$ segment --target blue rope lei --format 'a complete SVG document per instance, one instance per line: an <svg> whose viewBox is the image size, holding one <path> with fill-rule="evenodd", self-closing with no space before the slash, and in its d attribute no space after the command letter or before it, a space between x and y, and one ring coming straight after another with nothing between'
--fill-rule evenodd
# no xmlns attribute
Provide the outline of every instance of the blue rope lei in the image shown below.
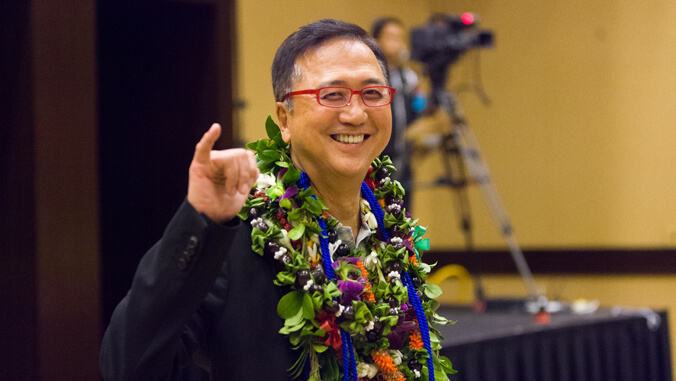
<svg viewBox="0 0 676 381"><path fill-rule="evenodd" d="M408 291L409 300L412 302L418 321L425 349L428 353L427 363L429 376L429 381L435 381L432 355L431 344L429 333L428 324L421 301L412 283L408 272L403 272L403 279ZM385 240L389 240L389 234L385 228L383 223L384 213L373 193L366 183L362 182L362 194L367 200L378 222L379 229ZM427 329L422 329L423 326Z"/></svg>
<svg viewBox="0 0 676 381"><path fill-rule="evenodd" d="M422 304L412 283L408 272L404 272L403 277L408 291L409 297L413 304L414 308L419 324L421 334L425 348L428 353L427 364L430 381L435 381L430 337L429 334L429 329L422 329L423 326L428 327L428 323L423 309Z"/></svg>
<svg viewBox="0 0 676 381"><path fill-rule="evenodd" d="M422 304L412 283L408 272L403 272L403 279L408 291L409 299L412 303L417 317L425 349L428 353L427 364L430 381L435 381L430 337L429 334L429 329L422 329L422 327L428 327L428 322L426 318ZM350 375L354 381L358 380L355 355L351 336L340 327L341 338L345 344L343 347L343 367L344 381L350 381ZM362 182L361 191L362 195L368 202L372 212L375 216L380 231L385 241L389 240L389 233L384 227L384 213L372 191L365 182ZM319 225L322 230L322 235L320 239L321 252L324 270L328 280L330 281L335 279L335 273L333 269L329 249L328 234L323 216L320 214L318 221ZM301 177L297 183L306 190L310 185L310 180L305 172L301 172ZM316 199L316 195L312 196Z"/></svg>

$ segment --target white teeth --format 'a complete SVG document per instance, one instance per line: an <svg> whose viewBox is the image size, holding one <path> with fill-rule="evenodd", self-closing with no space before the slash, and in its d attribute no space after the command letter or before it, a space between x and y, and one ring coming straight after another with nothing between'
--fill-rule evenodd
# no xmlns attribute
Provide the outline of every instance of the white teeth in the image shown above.
<svg viewBox="0 0 676 381"><path fill-rule="evenodd" d="M364 135L353 135L337 134L339 135L334 135L336 140L342 143L350 144L354 144L362 142L364 139Z"/></svg>

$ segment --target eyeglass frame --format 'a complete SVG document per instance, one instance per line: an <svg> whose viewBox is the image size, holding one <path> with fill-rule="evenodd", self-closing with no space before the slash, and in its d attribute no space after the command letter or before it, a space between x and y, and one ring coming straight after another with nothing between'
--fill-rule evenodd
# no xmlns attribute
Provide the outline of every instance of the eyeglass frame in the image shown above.
<svg viewBox="0 0 676 381"><path fill-rule="evenodd" d="M281 98L281 102L283 102L287 99L292 96L299 95L309 95L313 94L316 95L316 99L318 104L324 107L331 108L341 108L349 106L353 95L358 94L361 98L363 104L368 107L383 107L391 104L394 96L396 92L395 88L387 86L368 86L363 88L359 90L353 90L347 87L333 86L327 86L316 89L312 89L302 90L290 92L286 94ZM321 90L326 89L345 89L351 92L350 96L346 104L342 106L329 106L321 103L319 97ZM372 106L365 103L362 92L371 88L383 88L388 89L391 93L389 102L382 105Z"/></svg>

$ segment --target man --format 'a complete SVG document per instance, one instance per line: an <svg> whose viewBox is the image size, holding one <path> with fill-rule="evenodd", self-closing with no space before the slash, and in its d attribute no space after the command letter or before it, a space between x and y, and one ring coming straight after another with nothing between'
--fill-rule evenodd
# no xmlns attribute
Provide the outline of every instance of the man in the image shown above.
<svg viewBox="0 0 676 381"><path fill-rule="evenodd" d="M424 97L418 89L418 79L415 72L405 66L408 59L408 51L405 37L406 31L404 25L399 19L392 17L383 17L374 21L372 25L372 35L378 42L386 56L391 85L397 90L392 103L392 115L393 123L391 139L383 153L391 158L398 171L393 177L402 183L407 192L404 198L407 209L411 211L413 183L410 159L411 152L410 145L406 140L406 129L417 116L424 106Z"/></svg>
<svg viewBox="0 0 676 381"><path fill-rule="evenodd" d="M283 195L266 196L259 191L274 189L297 169L310 179L312 192L328 207L318 218L333 227L329 234L311 235L312 239L325 240L334 233L353 251L375 240L360 208L362 183L371 163L384 148L390 137L391 116L388 105L391 100L384 57L376 42L357 26L333 20L323 20L303 27L287 38L278 51L272 67L277 116L279 120L281 138L264 144L289 148L274 151L282 156L269 162L275 171L259 176L256 159L251 151L240 149L213 151L213 146L220 133L220 125L214 124L197 144L189 172L189 186L186 200L168 226L162 238L142 259L129 292L116 309L104 338L101 353L101 367L105 380L159 380L200 379L223 380L290 380L290 370L307 348L294 351L288 337L278 332L290 321L278 307L291 296L303 295L302 286L315 292L319 282L325 282L324 272L317 276L317 268L333 271L316 258L312 259L312 276L295 290L293 281L282 288L272 282L282 282L279 263L294 254L293 263L310 263L306 253L314 254L300 239L291 240L301 224L308 232L316 222L294 220L291 212L300 202L295 178ZM313 331L317 337L311 357L294 368L306 378L337 364L337 348L348 346L347 342L329 334L337 319L329 310L331 297L321 302L322 292L316 292L312 296L320 299L319 310L301 311L309 330L323 316L321 331ZM253 252L257 242L264 242L265 250L274 247L275 254L260 256ZM243 208L249 212L249 224L236 217ZM330 352L334 355L320 364L318 356ZM258 151L259 164L271 150ZM299 281L305 267L292 273ZM271 184L263 188L264 176L272 178ZM268 213L274 207L277 217ZM287 151L291 159L284 162ZM332 244L340 246L334 236Z"/></svg>

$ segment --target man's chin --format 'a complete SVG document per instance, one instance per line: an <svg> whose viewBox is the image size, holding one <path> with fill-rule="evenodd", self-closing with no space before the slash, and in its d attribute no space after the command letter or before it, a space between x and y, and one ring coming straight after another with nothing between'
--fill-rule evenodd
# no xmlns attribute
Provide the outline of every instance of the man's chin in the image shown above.
<svg viewBox="0 0 676 381"><path fill-rule="evenodd" d="M346 177L357 177L362 178L366 175L367 171L373 160L362 160L364 161L348 163L344 164L338 168L341 174Z"/></svg>

